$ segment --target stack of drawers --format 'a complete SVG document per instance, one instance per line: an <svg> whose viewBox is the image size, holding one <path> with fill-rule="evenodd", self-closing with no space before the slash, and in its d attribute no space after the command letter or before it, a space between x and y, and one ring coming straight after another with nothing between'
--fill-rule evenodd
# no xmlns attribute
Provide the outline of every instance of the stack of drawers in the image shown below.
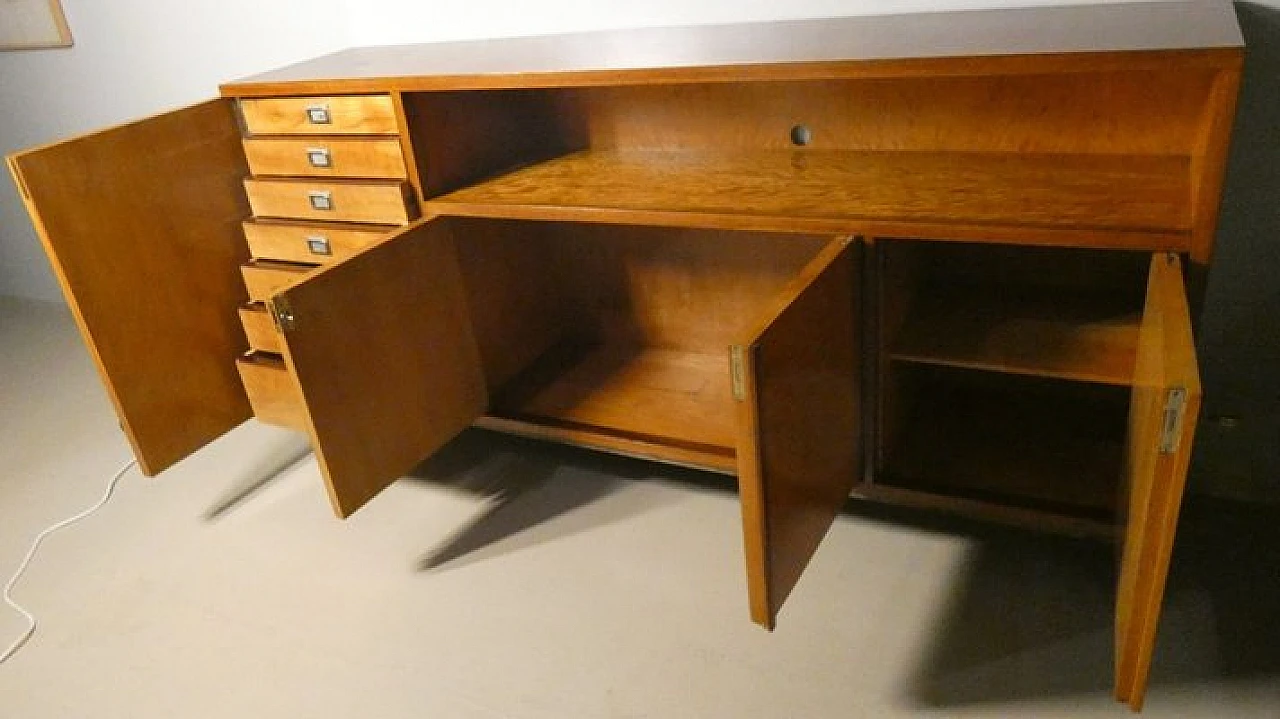
<svg viewBox="0 0 1280 719"><path fill-rule="evenodd" d="M396 111L390 95L353 96L247 99L240 101L245 130L244 149L252 175L244 182L253 217L245 221L243 227L252 260L241 268L250 301L239 310L250 348L237 365L256 416L262 421L305 430L300 394L290 379L281 357L281 338L265 303L272 295L321 266L349 257L418 216L398 131Z"/></svg>

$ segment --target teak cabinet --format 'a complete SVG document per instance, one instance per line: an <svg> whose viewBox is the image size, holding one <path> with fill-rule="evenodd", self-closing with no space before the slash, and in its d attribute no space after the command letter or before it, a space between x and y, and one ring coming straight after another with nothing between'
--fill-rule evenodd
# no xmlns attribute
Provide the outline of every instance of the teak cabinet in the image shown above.
<svg viewBox="0 0 1280 719"><path fill-rule="evenodd" d="M1208 265L1241 61L1239 34L1228 3L1182 2L823 20L350 50L224 86L220 99L9 157L9 164L144 472L154 475L251 416L308 433L337 514L347 516L470 425L735 474L739 478L750 617L768 628L848 496L936 508L1057 531L1115 537L1120 547L1116 612L1116 697L1141 707L1200 396L1190 318Z"/></svg>

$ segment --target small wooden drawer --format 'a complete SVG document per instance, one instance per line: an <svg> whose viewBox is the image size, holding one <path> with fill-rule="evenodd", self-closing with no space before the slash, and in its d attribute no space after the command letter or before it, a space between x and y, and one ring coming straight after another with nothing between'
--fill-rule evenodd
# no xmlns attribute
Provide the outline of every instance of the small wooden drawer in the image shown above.
<svg viewBox="0 0 1280 719"><path fill-rule="evenodd" d="M319 137L315 138L246 138L243 143L250 170L255 175L406 179L407 172L399 140L394 138L356 138Z"/></svg>
<svg viewBox="0 0 1280 719"><path fill-rule="evenodd" d="M418 216L410 185L403 182L361 180L331 180L327 181L249 178L245 180L245 188L254 216L404 225Z"/></svg>
<svg viewBox="0 0 1280 719"><path fill-rule="evenodd" d="M239 314L250 348L255 350L280 354L282 351L280 335L265 305L261 303L252 303L239 307Z"/></svg>
<svg viewBox="0 0 1280 719"><path fill-rule="evenodd" d="M268 220L250 220L243 223L244 233L252 256L256 258L294 262L326 264L349 257L396 230L395 226L387 226L310 222L288 222Z"/></svg>
<svg viewBox="0 0 1280 719"><path fill-rule="evenodd" d="M311 266L279 262L253 260L242 266L241 270L248 293L251 302L266 302L278 291L300 279L315 268Z"/></svg>
<svg viewBox="0 0 1280 719"><path fill-rule="evenodd" d="M307 426L305 406L300 390L289 374L283 360L278 356L261 352L249 351L237 359L237 367L254 414L260 421L306 432Z"/></svg>
<svg viewBox="0 0 1280 719"><path fill-rule="evenodd" d="M350 96L271 98L263 99L244 99L239 102L247 131L251 134L285 134L330 135L335 134L398 135L397 120L390 95L354 95Z"/></svg>

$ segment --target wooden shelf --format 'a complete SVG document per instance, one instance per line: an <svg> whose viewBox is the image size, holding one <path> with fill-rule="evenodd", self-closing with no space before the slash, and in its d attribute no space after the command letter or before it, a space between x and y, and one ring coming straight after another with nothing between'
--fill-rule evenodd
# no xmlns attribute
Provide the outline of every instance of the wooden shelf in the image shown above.
<svg viewBox="0 0 1280 719"><path fill-rule="evenodd" d="M894 445L887 448L884 471L875 482L902 488L1088 518L1111 519L1117 505L1127 416L1125 391L1098 385L1071 385L1047 389L1032 380L1007 378L1002 389L942 381L936 377L915 389L912 406Z"/></svg>
<svg viewBox="0 0 1280 719"><path fill-rule="evenodd" d="M1097 540L1112 541L1116 539L1116 524L1113 517L1075 515L953 495L944 495L885 484L863 483L852 494L855 498L912 508L945 512L955 515L1039 531Z"/></svg>
<svg viewBox="0 0 1280 719"><path fill-rule="evenodd" d="M622 150L587 150L540 163L434 198L427 203L428 213L522 219L549 219L796 230L902 232L950 226L958 238L989 236L993 228L1040 228L1044 230L1130 232L1184 235L1190 230L1190 161L1184 156L1071 155L983 152L762 150L735 152Z"/></svg>
<svg viewBox="0 0 1280 719"><path fill-rule="evenodd" d="M727 352L724 356L685 351L604 344L595 346L564 345L551 351L498 392L491 414L514 419L550 420L560 426L580 430L610 433L635 440L657 441L732 458L736 441L735 417L730 385Z"/></svg>
<svg viewBox="0 0 1280 719"><path fill-rule="evenodd" d="M889 351L894 360L1127 386L1131 385L1141 319L1140 309L1121 306L1108 297L1062 293L1040 294L1034 297L1000 294L997 288L981 294L955 292L935 293L919 299Z"/></svg>

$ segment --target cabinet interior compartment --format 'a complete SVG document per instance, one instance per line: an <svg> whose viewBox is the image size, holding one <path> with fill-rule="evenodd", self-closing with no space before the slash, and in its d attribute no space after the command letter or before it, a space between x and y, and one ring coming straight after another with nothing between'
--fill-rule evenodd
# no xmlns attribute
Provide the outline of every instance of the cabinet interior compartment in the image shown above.
<svg viewBox="0 0 1280 719"><path fill-rule="evenodd" d="M812 235L457 218L452 221L474 330L491 399L489 422L520 422L530 428L556 429L559 438L732 473L737 433L728 348L752 328L775 299L832 238Z"/></svg>
<svg viewBox="0 0 1280 719"><path fill-rule="evenodd" d="M889 435L876 483L910 490L1087 519L1110 522L1116 509L1126 435L1129 393L1125 387L922 365L891 365L889 382L896 388L890 402L896 430Z"/></svg>
<svg viewBox="0 0 1280 719"><path fill-rule="evenodd" d="M969 240L1002 227L1009 242L1014 230L1097 232L1099 242L1134 243L1127 233L1159 234L1168 242L1180 242L1193 223L1190 208L1192 161L1201 135L1202 109L1214 81L1211 67L1172 72L1147 68L1059 74L807 80L406 93L405 100L409 131L430 212L474 216L676 224L707 223L731 214L755 229L825 232L854 220L929 226ZM1102 111L1112 120L1102 125L1094 119Z"/></svg>
<svg viewBox="0 0 1280 719"><path fill-rule="evenodd" d="M878 353L880 426L875 483L889 487L1072 518L1108 522L1115 516L1126 439L1128 408L1142 316L1149 253L915 241L885 241L878 244L880 324Z"/></svg>

